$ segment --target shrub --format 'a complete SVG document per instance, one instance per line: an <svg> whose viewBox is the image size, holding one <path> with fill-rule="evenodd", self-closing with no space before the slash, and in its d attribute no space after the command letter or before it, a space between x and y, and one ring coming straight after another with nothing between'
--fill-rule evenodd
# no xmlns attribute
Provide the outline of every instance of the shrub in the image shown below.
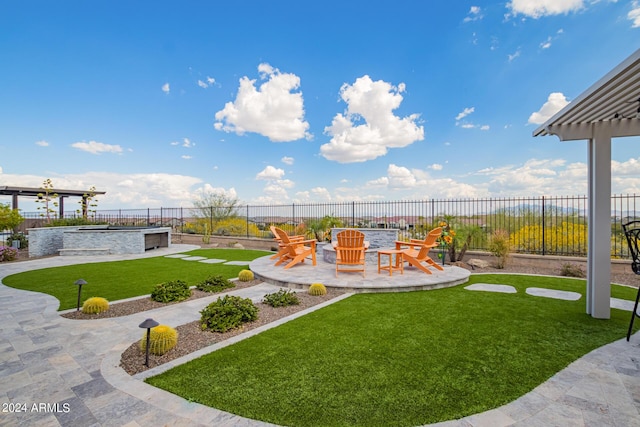
<svg viewBox="0 0 640 427"><path fill-rule="evenodd" d="M82 312L86 314L96 314L104 312L109 309L109 305L108 301L104 298L100 297L91 297L84 302L82 308Z"/></svg>
<svg viewBox="0 0 640 427"><path fill-rule="evenodd" d="M238 275L238 279L243 282L247 282L253 280L254 280L254 275L252 271L248 270L244 269L246 270L241 270Z"/></svg>
<svg viewBox="0 0 640 427"><path fill-rule="evenodd" d="M5 246L0 246L0 262L7 261L11 261L16 259L18 252L17 250L11 247Z"/></svg>
<svg viewBox="0 0 640 427"><path fill-rule="evenodd" d="M319 283L314 283L312 284L311 284L308 291L310 295L317 296L321 296L326 294L327 292L326 288L323 284Z"/></svg>
<svg viewBox="0 0 640 427"><path fill-rule="evenodd" d="M163 355L177 345L178 335L177 331L173 328L167 325L159 325L150 329L149 344L149 353L157 355ZM140 341L140 350L146 353L147 334L145 330L143 337Z"/></svg>
<svg viewBox="0 0 640 427"><path fill-rule="evenodd" d="M222 291L223 290L235 287L234 283L226 279L220 275L215 276L210 276L206 279L196 285L196 288L201 291L213 293Z"/></svg>
<svg viewBox="0 0 640 427"><path fill-rule="evenodd" d="M263 302L273 307L282 307L292 305L297 305L300 303L296 293L290 290L281 289L278 292L265 295Z"/></svg>
<svg viewBox="0 0 640 427"><path fill-rule="evenodd" d="M28 241L27 236L26 236L22 233L13 233L7 240L7 246L12 245L12 242L18 240L20 243L19 249L24 249L28 248Z"/></svg>
<svg viewBox="0 0 640 427"><path fill-rule="evenodd" d="M497 259L495 267L500 269L504 268L506 265L510 250L509 232L502 230L495 230L491 236L489 242L488 249Z"/></svg>
<svg viewBox="0 0 640 427"><path fill-rule="evenodd" d="M563 276L570 277L585 278L586 274L584 270L578 265L576 264L566 263L562 265L561 273L559 273Z"/></svg>
<svg viewBox="0 0 640 427"><path fill-rule="evenodd" d="M258 309L249 298L244 298L226 295L222 298L219 298L200 311L201 317L201 329L217 332L225 332L240 326L244 323L256 320L258 316Z"/></svg>
<svg viewBox="0 0 640 427"><path fill-rule="evenodd" d="M180 280L176 280L158 284L151 293L151 299L155 301L165 303L185 300L191 296L191 290L185 282Z"/></svg>

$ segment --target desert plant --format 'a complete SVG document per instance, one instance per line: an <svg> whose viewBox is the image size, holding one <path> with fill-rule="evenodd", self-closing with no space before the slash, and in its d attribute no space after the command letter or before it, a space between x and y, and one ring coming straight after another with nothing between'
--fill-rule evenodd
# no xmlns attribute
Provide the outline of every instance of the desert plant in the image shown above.
<svg viewBox="0 0 640 427"><path fill-rule="evenodd" d="M151 299L155 301L165 303L185 300L191 296L191 290L185 282L180 280L176 280L167 282L156 285L151 294Z"/></svg>
<svg viewBox="0 0 640 427"><path fill-rule="evenodd" d="M150 329L149 344L149 352L155 355L163 355L177 345L178 333L175 329L167 325L159 325ZM141 351L145 352L147 343L147 334L145 330L143 337L140 341L139 347Z"/></svg>
<svg viewBox="0 0 640 427"><path fill-rule="evenodd" d="M308 292L310 295L317 296L321 296L326 294L327 292L326 288L323 284L319 283L314 283L310 285Z"/></svg>
<svg viewBox="0 0 640 427"><path fill-rule="evenodd" d="M104 312L109 309L109 304L107 299L100 297L91 297L86 300L83 304L82 308L82 312L86 314L96 314Z"/></svg>
<svg viewBox="0 0 640 427"><path fill-rule="evenodd" d="M495 267L501 269L505 267L506 265L510 250L510 246L509 233L504 230L496 230L491 234L489 241L488 249L497 259Z"/></svg>
<svg viewBox="0 0 640 427"><path fill-rule="evenodd" d="M248 270L244 269L246 270L241 270L238 275L238 279L243 282L246 282L254 280L254 275L252 271Z"/></svg>
<svg viewBox="0 0 640 427"><path fill-rule="evenodd" d="M201 326L202 330L208 330L216 332L225 332L240 326L244 323L253 321L257 319L259 309L253 304L252 299L226 295L222 298L219 298L200 311L201 317Z"/></svg>
<svg viewBox="0 0 640 427"><path fill-rule="evenodd" d="M197 289L205 292L209 292L213 293L222 291L223 290L235 287L234 283L226 279L220 275L210 276L201 282L196 285Z"/></svg>
<svg viewBox="0 0 640 427"><path fill-rule="evenodd" d="M290 290L280 289L278 292L265 295L263 301L264 303L269 305L273 307L282 307L292 305L298 305L300 302L295 292Z"/></svg>
<svg viewBox="0 0 640 427"><path fill-rule="evenodd" d="M586 274L584 270L577 264L565 263L562 267L560 275L563 276L570 277L585 278Z"/></svg>

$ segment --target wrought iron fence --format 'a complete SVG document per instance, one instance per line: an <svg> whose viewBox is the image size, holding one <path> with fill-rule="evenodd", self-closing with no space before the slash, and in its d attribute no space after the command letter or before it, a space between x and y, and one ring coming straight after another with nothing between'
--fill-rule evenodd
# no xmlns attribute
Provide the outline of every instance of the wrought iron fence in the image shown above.
<svg viewBox="0 0 640 427"><path fill-rule="evenodd" d="M171 226L174 232L268 238L272 237L268 230L270 225L279 225L291 231L299 230L316 231L324 226L340 226L370 228L396 228L403 238L419 238L441 221L447 221L457 233L457 245L461 246L466 242L469 250L486 250L489 239L496 230L508 231L513 251L544 255L587 256L587 196L529 197L467 199L445 199L297 204L279 205L245 205L199 208L162 208L98 210L89 213L88 222L125 226ZM611 200L611 253L613 258L625 258L629 255L621 224L636 219L640 195L612 195ZM38 227L45 223L40 213L21 213L27 220L22 228ZM64 223L84 220L75 212L64 212Z"/></svg>

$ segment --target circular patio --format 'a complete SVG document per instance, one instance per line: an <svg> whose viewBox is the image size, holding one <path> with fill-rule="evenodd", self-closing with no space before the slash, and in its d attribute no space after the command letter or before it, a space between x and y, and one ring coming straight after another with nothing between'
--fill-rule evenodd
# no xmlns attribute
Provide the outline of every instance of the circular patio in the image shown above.
<svg viewBox="0 0 640 427"><path fill-rule="evenodd" d="M268 283L294 289L306 289L313 283L322 283L328 288L335 288L357 293L390 292L400 292L436 289L455 286L467 282L470 275L468 270L453 266L444 266L444 271L439 271L431 268L432 274L427 274L411 266L405 266L403 275L398 271L394 271L391 277L386 270L378 274L377 265L366 264L366 277L362 277L362 273L348 273L340 272L337 278L335 272L335 264L324 262L321 256L317 257L317 265L313 266L310 258L285 270L284 265L274 266L276 261L267 256L253 260L249 266L256 278Z"/></svg>

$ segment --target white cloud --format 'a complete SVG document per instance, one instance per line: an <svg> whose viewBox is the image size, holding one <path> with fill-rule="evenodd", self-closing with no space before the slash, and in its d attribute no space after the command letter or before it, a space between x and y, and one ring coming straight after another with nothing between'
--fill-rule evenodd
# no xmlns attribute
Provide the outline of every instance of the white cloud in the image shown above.
<svg viewBox="0 0 640 427"><path fill-rule="evenodd" d="M413 173L408 169L404 167L398 166L394 164L389 164L387 172L389 181L388 182L388 186L393 189L398 188L414 188L417 184L417 180Z"/></svg>
<svg viewBox="0 0 640 427"><path fill-rule="evenodd" d="M340 90L341 99L348 104L344 114L339 113L334 117L330 126L325 127L324 132L331 137L330 142L320 146L321 155L327 159L337 161L341 163L362 162L385 155L389 148L400 148L424 139L424 128L415 124L420 115L412 114L403 118L394 115L393 111L399 107L403 99L401 93L405 91L405 84L401 83L396 87L381 80L373 82L370 76L366 75L357 79L353 85L343 84Z"/></svg>
<svg viewBox="0 0 640 427"><path fill-rule="evenodd" d="M632 20L632 28L639 28L640 26L640 2L636 0L634 0L631 4L631 10L628 12L627 17L631 22Z"/></svg>
<svg viewBox="0 0 640 427"><path fill-rule="evenodd" d="M455 120L458 121L459 121L466 117L475 111L475 107L468 107L466 108L456 116Z"/></svg>
<svg viewBox="0 0 640 427"><path fill-rule="evenodd" d="M428 168L434 170L439 171L443 169L443 165L435 163L429 166L428 167Z"/></svg>
<svg viewBox="0 0 640 427"><path fill-rule="evenodd" d="M161 88L162 90L165 94L169 94L170 92L170 87L169 83L165 83Z"/></svg>
<svg viewBox="0 0 640 427"><path fill-rule="evenodd" d="M484 17L481 12L481 8L478 6L471 6L469 11L467 17L464 18L463 22L470 22L480 20Z"/></svg>
<svg viewBox="0 0 640 427"><path fill-rule="evenodd" d="M543 49L547 49L551 47L552 38L550 35L545 41L540 44L540 47Z"/></svg>
<svg viewBox="0 0 640 427"><path fill-rule="evenodd" d="M182 155L181 158L187 160L189 160L193 157L189 155Z"/></svg>
<svg viewBox="0 0 640 427"><path fill-rule="evenodd" d="M488 125L482 125L478 128L483 131L487 131L490 130L490 126Z"/></svg>
<svg viewBox="0 0 640 427"><path fill-rule="evenodd" d="M536 19L545 16L564 14L568 14L570 12L575 12L583 8L584 4L583 0L512 0L506 4L513 15L521 14Z"/></svg>
<svg viewBox="0 0 640 427"><path fill-rule="evenodd" d="M197 81L197 85L200 87L205 89L211 86L215 83L215 79L211 77L207 76L205 80L199 79Z"/></svg>
<svg viewBox="0 0 640 427"><path fill-rule="evenodd" d="M285 156L281 158L281 162L286 164L289 165L293 165L294 163L294 158L292 157Z"/></svg>
<svg viewBox="0 0 640 427"><path fill-rule="evenodd" d="M308 133L309 123L304 120L304 109L302 92L291 92L298 89L300 85L300 78L294 74L288 73L282 73L268 64L264 63L258 66L261 80L267 80L257 89L255 85L256 80L251 80L246 76L242 77L235 101L226 103L224 109L219 111L215 115L216 122L214 125L215 129L227 132L234 132L239 135L249 132L257 133L267 137L274 142L284 142L297 140L303 138L311 139L312 135Z"/></svg>
<svg viewBox="0 0 640 427"><path fill-rule="evenodd" d="M78 142L71 144L72 147L80 150L88 152L92 154L113 153L119 154L123 151L120 145L112 145L94 141L84 142Z"/></svg>
<svg viewBox="0 0 640 427"><path fill-rule="evenodd" d="M511 62L517 58L521 55L521 50L519 47L513 54L509 54L508 57L508 61Z"/></svg>
<svg viewBox="0 0 640 427"><path fill-rule="evenodd" d="M563 94L559 92L554 92L549 95L547 100L540 109L540 110L531 114L528 120L528 123L533 124L541 124L545 122L564 107L570 103Z"/></svg>
<svg viewBox="0 0 640 427"><path fill-rule="evenodd" d="M277 180L282 179L286 172L282 169L278 168L268 165L265 169L258 173L255 178L257 180Z"/></svg>
<svg viewBox="0 0 640 427"><path fill-rule="evenodd" d="M37 141L35 144L42 147L48 147L50 145L49 142L48 142L44 140L39 140L41 141Z"/></svg>
<svg viewBox="0 0 640 427"><path fill-rule="evenodd" d="M196 143L192 143L189 138L183 138L183 141L182 146L186 148L190 148L196 145L194 144Z"/></svg>

